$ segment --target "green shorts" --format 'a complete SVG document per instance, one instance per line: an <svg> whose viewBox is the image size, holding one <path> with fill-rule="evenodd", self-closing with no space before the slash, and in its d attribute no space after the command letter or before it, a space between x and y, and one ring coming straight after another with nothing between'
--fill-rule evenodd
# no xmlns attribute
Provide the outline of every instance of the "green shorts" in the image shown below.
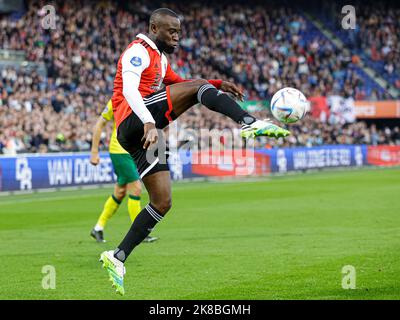
<svg viewBox="0 0 400 320"><path fill-rule="evenodd" d="M130 154L114 154L110 153L110 157L114 168L114 171L117 176L117 181L118 185L125 185L132 182L139 180L140 178L137 168L133 159Z"/></svg>

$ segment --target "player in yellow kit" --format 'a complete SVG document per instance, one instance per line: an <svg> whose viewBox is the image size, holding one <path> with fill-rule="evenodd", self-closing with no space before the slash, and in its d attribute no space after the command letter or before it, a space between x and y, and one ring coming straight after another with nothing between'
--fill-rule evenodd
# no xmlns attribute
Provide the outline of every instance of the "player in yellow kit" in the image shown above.
<svg viewBox="0 0 400 320"><path fill-rule="evenodd" d="M106 107L99 117L93 130L92 146L91 151L91 156L90 160L91 164L96 165L100 162L99 152L98 150L102 132L107 122L113 120L113 129L109 146L109 153L114 169L114 171L117 176L117 182L114 187L114 192L106 201L102 212L95 226L92 230L90 234L97 242L105 242L103 231L108 220L114 215L125 196L128 194L128 210L132 223L141 210L140 202L141 186L140 177L133 159L129 153L122 148L117 139L116 134L116 129L113 112L112 103L110 99ZM159 238L148 236L143 242L153 242Z"/></svg>

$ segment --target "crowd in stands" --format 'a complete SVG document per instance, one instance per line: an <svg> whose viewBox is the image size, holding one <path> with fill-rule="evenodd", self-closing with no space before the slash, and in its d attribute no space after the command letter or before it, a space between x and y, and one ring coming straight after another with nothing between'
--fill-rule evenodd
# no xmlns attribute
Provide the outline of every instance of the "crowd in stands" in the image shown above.
<svg viewBox="0 0 400 320"><path fill-rule="evenodd" d="M396 88L400 90L400 36L399 32L400 26L400 8L387 8L383 7L377 8L371 5L364 8L361 18L360 25L362 26L357 34L357 41L361 49L365 51L372 61L382 61L384 68L386 74L390 75L397 74L397 80L395 84Z"/></svg>
<svg viewBox="0 0 400 320"><path fill-rule="evenodd" d="M149 13L159 5L136 1L132 11L118 3L106 1L99 2L83 1L55 1L56 13L56 29L45 29L41 27L41 20L47 13L40 9L47 4L43 1L29 1L27 11L20 20L7 16L0 17L0 49L23 50L28 61L45 64L47 72L46 77L34 70L10 67L0 70L0 153L31 152L84 151L90 150L92 128L111 95L117 62L121 53L138 32L146 32ZM169 57L172 68L184 78L223 78L238 83L248 100L270 99L274 92L284 86L296 87L310 97L315 91L328 96L334 92L357 99L384 99L389 96L374 91L371 96L366 96L363 80L353 67L352 58L336 50L329 41L318 36L311 38L307 35L310 27L305 18L294 10L283 6L269 5L250 6L222 1L210 7L202 6L198 3L190 4L166 3L169 7L182 14L182 37L179 50ZM308 117L303 121L290 127L294 135L284 141L259 140L260 144L307 146L334 143L400 144L399 128L386 128L379 130L360 122L343 126ZM182 128L200 128L233 129L239 126L232 121L198 106L181 118L178 125ZM109 125L103 136L103 146L107 145L111 129ZM268 117L268 111L258 112L261 118ZM398 60L394 54L393 67L398 69ZM379 43L385 44L386 38L382 37Z"/></svg>
<svg viewBox="0 0 400 320"><path fill-rule="evenodd" d="M356 54L360 54L366 57L366 64L377 72L396 88L400 90L400 38L399 34L400 22L400 7L383 1L378 7L374 1L367 0L361 1L357 0L351 3L355 9L356 19L355 29L346 30L342 28L341 23L343 15L341 11L341 6L339 3L331 2L324 3L322 12L323 20L330 29L345 42L346 47Z"/></svg>

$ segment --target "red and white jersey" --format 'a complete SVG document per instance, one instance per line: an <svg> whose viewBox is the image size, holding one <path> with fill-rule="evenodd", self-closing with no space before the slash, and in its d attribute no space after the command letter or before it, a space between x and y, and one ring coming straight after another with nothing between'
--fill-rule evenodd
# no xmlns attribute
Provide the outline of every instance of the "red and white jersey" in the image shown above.
<svg viewBox="0 0 400 320"><path fill-rule="evenodd" d="M138 34L137 39L131 42L122 54L118 61L116 77L115 76L112 102L115 120L117 126L132 113L132 109L136 106L129 106L125 99L123 92L123 74L126 72L133 72L138 78L139 84L137 88L142 98L161 89L163 83L166 85L185 81L172 70L165 55L159 51L155 43L146 36L142 34ZM132 86L137 86L134 82Z"/></svg>

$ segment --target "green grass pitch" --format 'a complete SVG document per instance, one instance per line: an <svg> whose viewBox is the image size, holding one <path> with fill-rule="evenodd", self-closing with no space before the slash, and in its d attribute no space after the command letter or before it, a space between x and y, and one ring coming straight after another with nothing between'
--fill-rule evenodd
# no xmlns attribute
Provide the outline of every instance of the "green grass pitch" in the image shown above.
<svg viewBox="0 0 400 320"><path fill-rule="evenodd" d="M356 171L327 172L269 178L252 181L205 183L178 183L173 186L173 209L152 233L161 238L157 243L139 245L128 260L125 282L126 295L122 298L114 293L106 274L98 261L101 251L115 248L129 228L129 219L125 202L107 226L105 234L108 243L98 244L89 237L89 233L111 188L16 195L0 197L0 254L2 269L0 276L0 299L400 299L400 168L388 169L367 169ZM342 268L346 265L353 265L356 271L356 289L343 290L342 285ZM56 271L56 289L42 289L42 268L46 265L53 265ZM144 194L142 204L146 203L148 195Z"/></svg>

